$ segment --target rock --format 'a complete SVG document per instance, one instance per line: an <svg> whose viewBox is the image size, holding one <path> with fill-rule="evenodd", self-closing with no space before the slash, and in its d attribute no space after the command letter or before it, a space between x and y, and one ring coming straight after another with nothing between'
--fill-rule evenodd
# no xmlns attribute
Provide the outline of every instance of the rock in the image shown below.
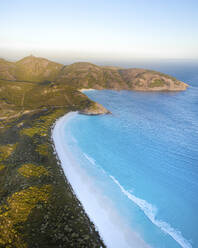
<svg viewBox="0 0 198 248"><path fill-rule="evenodd" d="M80 114L91 115L99 115L106 114L110 114L111 112L107 110L107 109L100 104L95 102L91 104L91 106L81 111L79 111Z"/></svg>

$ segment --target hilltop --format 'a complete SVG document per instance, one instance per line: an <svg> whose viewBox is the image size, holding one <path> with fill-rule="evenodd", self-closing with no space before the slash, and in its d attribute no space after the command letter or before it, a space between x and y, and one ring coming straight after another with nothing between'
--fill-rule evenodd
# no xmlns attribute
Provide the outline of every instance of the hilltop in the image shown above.
<svg viewBox="0 0 198 248"><path fill-rule="evenodd" d="M35 57L31 55L31 56L26 57L16 62L9 62L3 59L0 59L0 79L15 81L20 81L37 82L41 82L45 80L49 80L51 81L55 80L55 79L63 66L62 65L48 60L43 58Z"/></svg>

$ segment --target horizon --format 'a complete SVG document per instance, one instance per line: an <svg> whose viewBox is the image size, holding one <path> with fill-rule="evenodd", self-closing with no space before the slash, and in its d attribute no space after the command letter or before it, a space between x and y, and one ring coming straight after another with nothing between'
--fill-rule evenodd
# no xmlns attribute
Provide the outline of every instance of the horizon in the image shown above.
<svg viewBox="0 0 198 248"><path fill-rule="evenodd" d="M33 1L17 0L12 3L8 1L0 3L0 21L1 25L0 42L0 56L10 60L17 60L29 54L33 54L40 57L45 57L52 60L69 63L76 61L89 61L95 63L106 63L119 61L127 63L131 61L184 60L198 60L198 35L196 31L198 24L198 19L197 14L198 4L195 0L183 1L176 0L172 2L169 0L165 2L152 0L148 2L145 0L140 1L134 0L114 1L110 0L97 2L76 0L71 3L61 0L55 1Z"/></svg>

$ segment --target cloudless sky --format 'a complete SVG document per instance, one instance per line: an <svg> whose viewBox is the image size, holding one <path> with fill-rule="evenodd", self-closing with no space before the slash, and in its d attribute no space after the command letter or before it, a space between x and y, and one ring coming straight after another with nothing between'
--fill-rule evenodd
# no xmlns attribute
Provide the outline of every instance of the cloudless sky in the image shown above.
<svg viewBox="0 0 198 248"><path fill-rule="evenodd" d="M0 57L6 57L13 60L27 55L31 53L40 56L46 56L52 58L62 58L66 57L74 59L88 59L97 58L100 60L108 58L112 59L124 59L128 60L136 58L167 58L198 59L198 0L71 0L0 0Z"/></svg>

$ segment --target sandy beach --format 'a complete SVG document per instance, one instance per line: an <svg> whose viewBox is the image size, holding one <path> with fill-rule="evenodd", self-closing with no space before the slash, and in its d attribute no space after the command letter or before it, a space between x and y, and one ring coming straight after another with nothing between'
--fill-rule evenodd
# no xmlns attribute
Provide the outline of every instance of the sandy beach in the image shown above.
<svg viewBox="0 0 198 248"><path fill-rule="evenodd" d="M104 242L108 248L129 248L133 247L138 248L147 248L149 247L141 238L137 233L133 232L125 222L119 215L116 211L111 202L107 197L103 195L101 190L95 185L94 179L89 176L86 172L77 162L74 156L70 151L65 138L65 132L67 123L79 113L76 112L71 112L57 120L54 127L52 132L52 136L55 146L56 152L59 158L66 177L70 183L77 197L80 201L82 205L90 219L94 224Z"/></svg>
<svg viewBox="0 0 198 248"><path fill-rule="evenodd" d="M97 90L92 88L86 89L88 88L83 88L79 90L79 91L83 93L83 92Z"/></svg>

